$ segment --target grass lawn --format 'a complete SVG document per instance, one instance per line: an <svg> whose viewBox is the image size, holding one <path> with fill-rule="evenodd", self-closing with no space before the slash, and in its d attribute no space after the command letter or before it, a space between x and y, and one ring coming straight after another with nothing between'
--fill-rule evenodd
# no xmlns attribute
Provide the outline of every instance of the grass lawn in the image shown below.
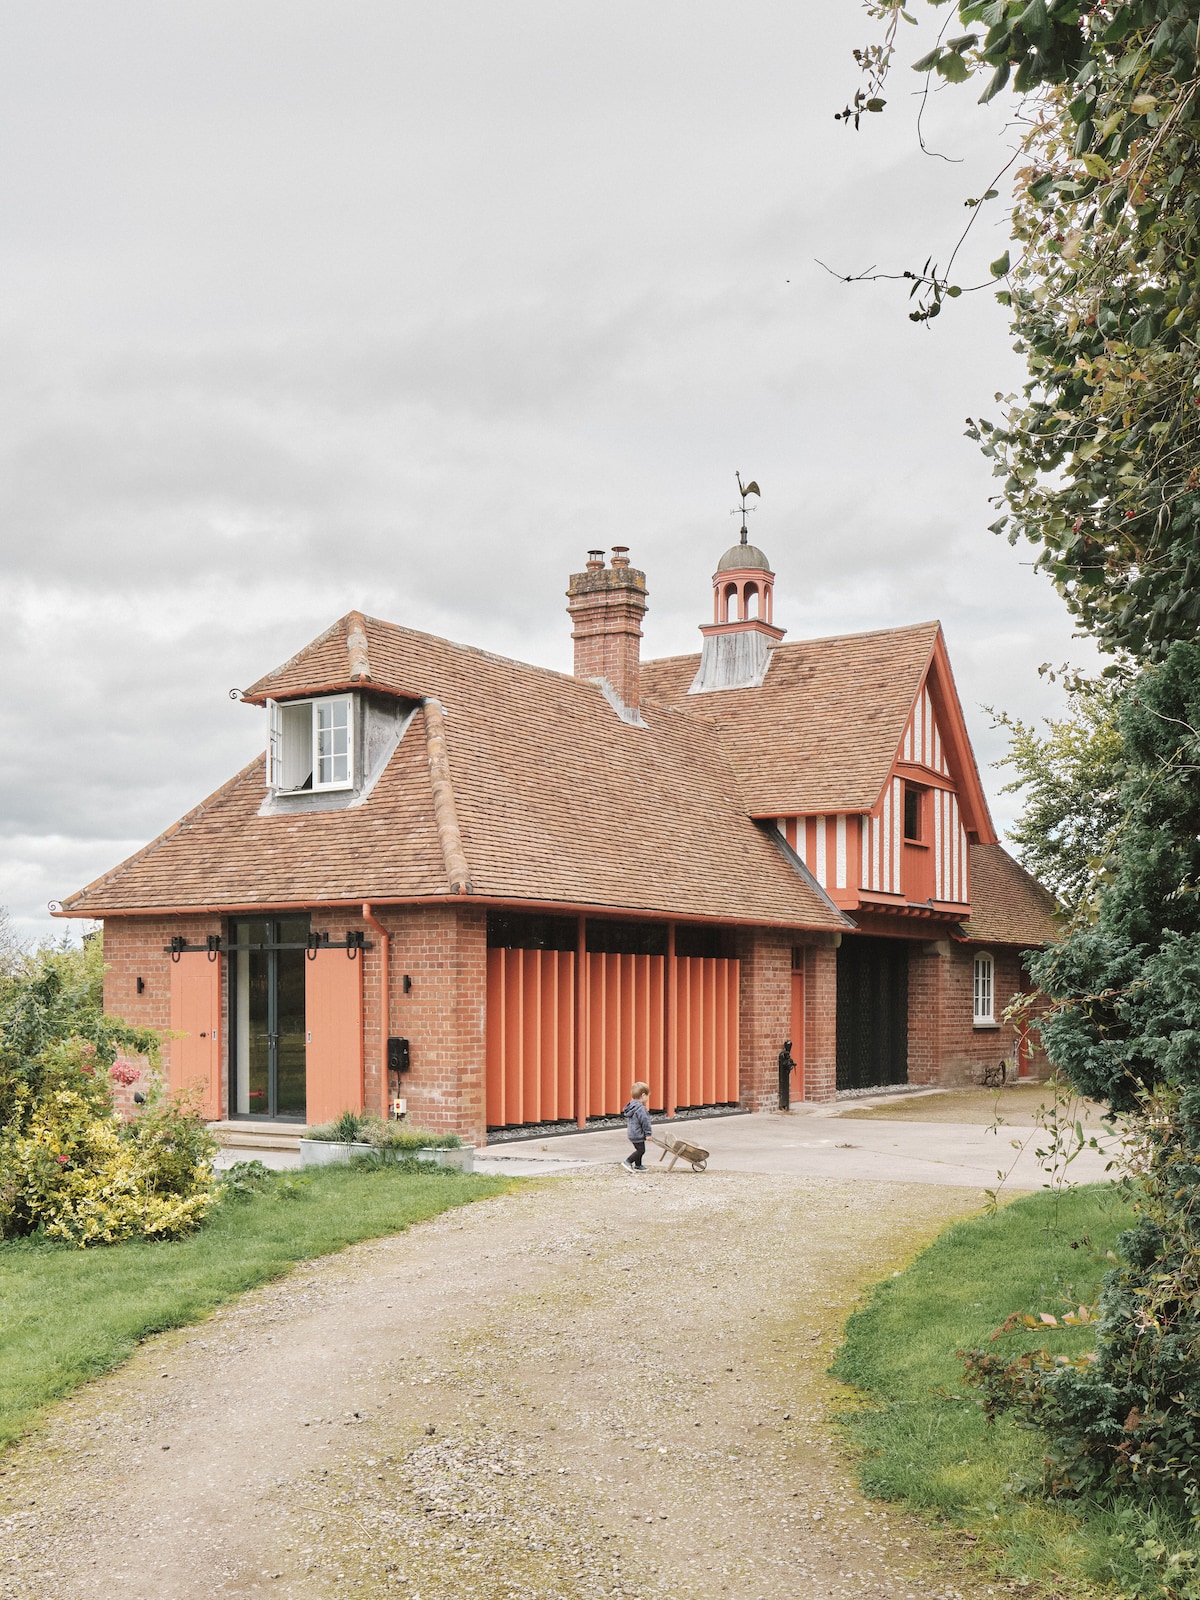
<svg viewBox="0 0 1200 1600"><path fill-rule="evenodd" d="M1152 1562L1136 1555L1137 1545L1154 1538L1175 1549L1194 1540L1166 1519L1128 1507L1120 1512L1085 1502L1048 1502L1038 1493L1042 1439L1005 1416L989 1427L963 1379L957 1349L988 1344L989 1336L1013 1310L1060 1315L1072 1306L1093 1301L1117 1235L1129 1225L1130 1213L1107 1184L1067 1190L1057 1202L1049 1193L1024 1197L996 1213L952 1226L904 1272L878 1286L866 1306L851 1317L833 1371L864 1394L864 1405L843 1417L849 1437L861 1449L860 1480L869 1495L922 1508L970 1531L993 1558L999 1572L1017 1579L1118 1585L1125 1593L1150 1596L1200 1593L1200 1589L1161 1588ZM996 1347L1012 1354L1041 1345L1060 1352L1088 1349L1095 1333L1086 1327L1006 1335Z"/></svg>
<svg viewBox="0 0 1200 1600"><path fill-rule="evenodd" d="M125 1360L147 1335L196 1322L227 1299L286 1272L294 1263L334 1251L354 1242L392 1233L451 1208L504 1191L510 1179L454 1174L409 1174L386 1166L363 1170L331 1167L298 1174L278 1174L248 1200L227 1199L199 1232L179 1242L131 1243L83 1248L25 1239L0 1244L0 1448L18 1436L42 1407Z"/></svg>

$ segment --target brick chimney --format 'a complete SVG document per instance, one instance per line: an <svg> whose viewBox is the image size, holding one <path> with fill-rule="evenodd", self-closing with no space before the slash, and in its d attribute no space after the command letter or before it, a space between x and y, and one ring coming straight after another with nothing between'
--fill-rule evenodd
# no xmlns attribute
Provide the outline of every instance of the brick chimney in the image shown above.
<svg viewBox="0 0 1200 1600"><path fill-rule="evenodd" d="M623 708L636 713L639 703L639 677L641 622L647 609L646 574L629 565L628 546L613 546L611 565L606 569L603 550L589 551L586 570L570 576L568 592L568 612L573 622L574 676L590 680L604 680Z"/></svg>

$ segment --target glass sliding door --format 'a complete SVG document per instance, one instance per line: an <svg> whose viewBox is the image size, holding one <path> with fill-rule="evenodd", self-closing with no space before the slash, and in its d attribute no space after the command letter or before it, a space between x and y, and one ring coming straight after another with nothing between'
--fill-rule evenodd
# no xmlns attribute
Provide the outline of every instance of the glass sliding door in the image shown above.
<svg viewBox="0 0 1200 1600"><path fill-rule="evenodd" d="M304 1121L306 1113L305 949L310 925L308 916L238 920L231 927L231 1059L235 1079L231 1100L237 1116Z"/></svg>

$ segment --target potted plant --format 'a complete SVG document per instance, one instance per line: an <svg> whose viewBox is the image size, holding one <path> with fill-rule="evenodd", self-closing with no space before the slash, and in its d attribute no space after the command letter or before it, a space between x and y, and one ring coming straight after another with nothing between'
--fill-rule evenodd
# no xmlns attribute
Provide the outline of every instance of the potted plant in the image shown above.
<svg viewBox="0 0 1200 1600"><path fill-rule="evenodd" d="M435 1133L404 1122L386 1122L376 1116L347 1111L334 1121L307 1129L300 1141L301 1165L324 1165L351 1161L356 1155L391 1162L413 1159L469 1172L473 1170L473 1148L464 1145L458 1135Z"/></svg>

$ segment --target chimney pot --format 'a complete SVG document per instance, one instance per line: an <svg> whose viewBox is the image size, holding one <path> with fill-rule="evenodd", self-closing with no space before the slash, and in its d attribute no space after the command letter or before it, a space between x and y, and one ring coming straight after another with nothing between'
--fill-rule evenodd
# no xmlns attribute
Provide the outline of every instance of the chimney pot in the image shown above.
<svg viewBox="0 0 1200 1600"><path fill-rule="evenodd" d="M612 568L628 568L629 564L628 555L628 551L629 547L622 545L612 547L612 560L611 564Z"/></svg>
<svg viewBox="0 0 1200 1600"><path fill-rule="evenodd" d="M604 565L604 550L588 550L587 570L592 571L602 570Z"/></svg>

